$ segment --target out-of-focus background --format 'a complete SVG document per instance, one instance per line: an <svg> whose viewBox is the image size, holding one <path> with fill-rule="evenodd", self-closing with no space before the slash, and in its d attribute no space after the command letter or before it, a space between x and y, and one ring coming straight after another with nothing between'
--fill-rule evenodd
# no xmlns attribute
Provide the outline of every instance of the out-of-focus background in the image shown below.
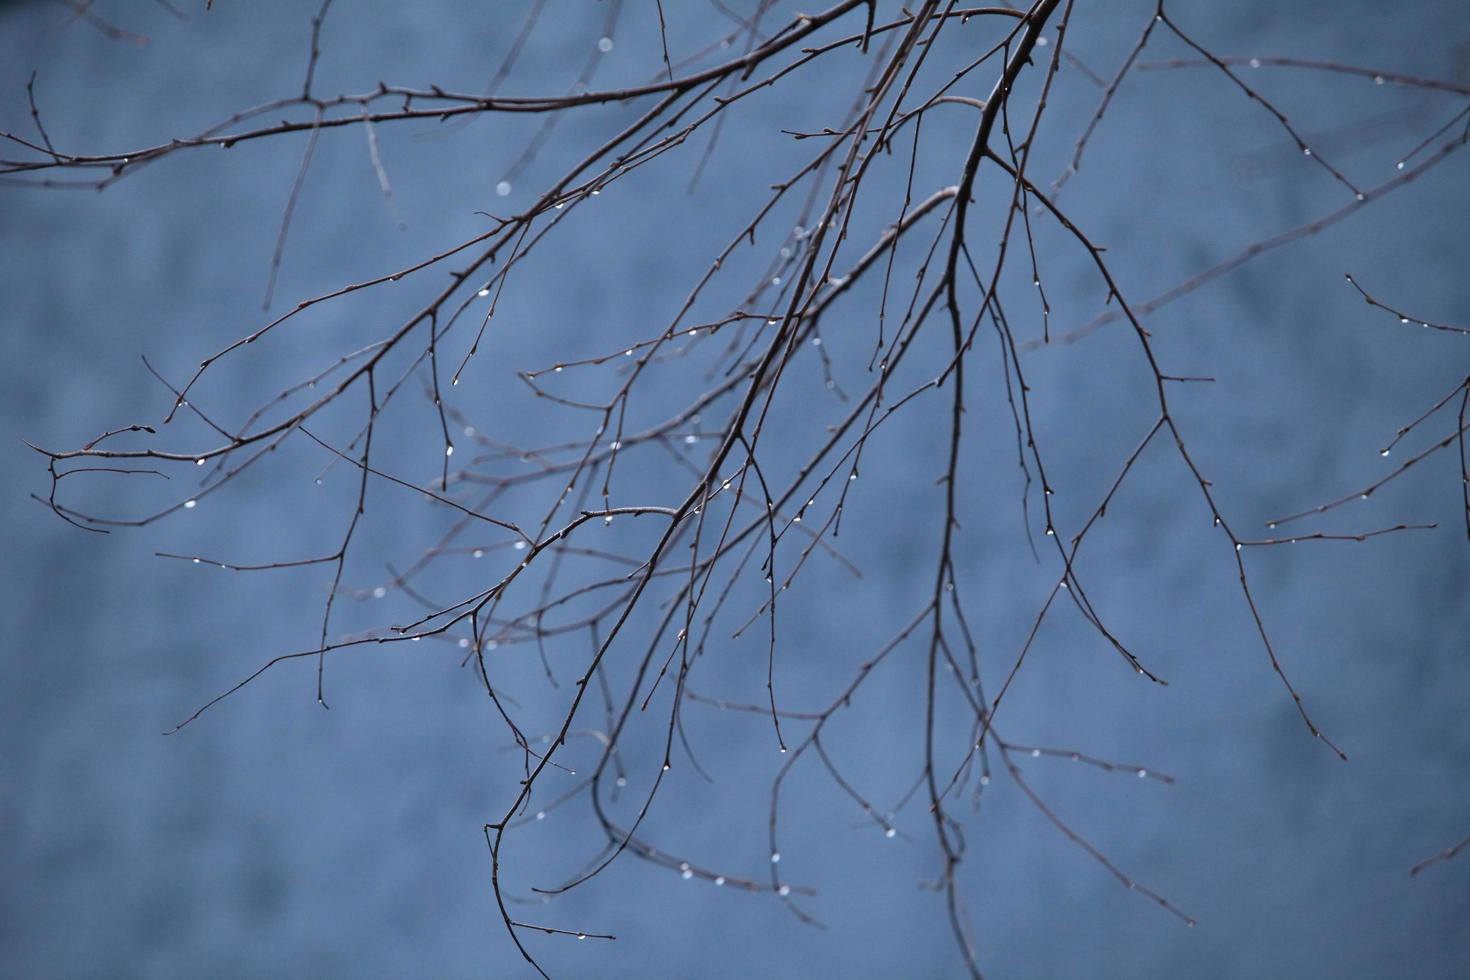
<svg viewBox="0 0 1470 980"><path fill-rule="evenodd" d="M0 187L0 573L0 975L8 977L494 977L527 975L494 910L482 827L514 791L504 730L455 654L371 652L331 661L328 713L304 664L271 672L176 737L159 734L272 655L312 645L324 584L320 572L238 576L154 558L155 550L270 558L308 553L337 534L352 480L335 470L317 491L302 460L285 491L266 477L147 530L85 535L28 498L47 489L44 462L20 442L71 447L118 423L158 421L169 402L138 356L176 379L207 353L255 326L299 140L179 154L100 193ZM1253 551L1248 564L1278 651L1317 721L1352 757L1345 765L1308 735L1271 669L1234 582L1232 558L1177 458L1155 446L1099 531L1084 567L1094 601L1171 686L1144 685L1070 612L1050 621L1005 710L1006 737L1154 767L1178 778L1172 786L1040 759L1025 770L1052 807L1120 866L1198 919L1193 930L1121 885L998 776L967 823L966 896L981 964L992 977L1462 977L1470 974L1470 855L1410 878L1408 867L1470 832L1470 548L1463 539L1458 467L1448 452L1313 529L1340 531L1437 520L1438 531ZM1175 394L1193 450L1239 529L1355 490L1393 468L1377 449L1465 375L1468 338L1412 329L1363 304L1342 273L1422 317L1470 323L1467 159L1457 157L1322 234L1272 252L1148 319L1168 370L1217 379ZM807 905L826 929L799 925L774 898L721 889L633 859L524 918L619 934L613 945L530 937L555 975L647 977L960 976L940 897L923 887L938 865L926 817L910 804L888 840L815 768L794 775L784 799L783 869L819 892ZM701 143L606 192L513 280L499 325L456 399L484 432L533 444L564 430L513 389L512 372L650 335L756 199L805 152L777 130L837 121L864 66L849 52L733 115L695 193L686 189ZM1343 206L1345 190L1300 155L1273 120L1217 73L1193 69L1130 76L1062 201L1107 253L1131 297L1149 297L1257 240ZM113 151L189 134L241 108L299 91L314 3L165 4L0 3L0 129L29 132L29 74L53 142L68 151ZM495 116L450 130L378 128L399 230L355 128L323 135L285 251L276 305L394 268L484 227L475 211L526 205L549 177L626 115L588 108L570 116L504 200L495 192L535 125ZM900 423L872 450L839 543L865 567L862 581L816 562L782 609L781 697L789 707L816 706L915 609L932 585L939 414ZM1470 27L1458 2L1173 3L1178 22L1218 54L1303 57L1470 82ZM471 91L485 86L522 23L527 3L337 1L324 29L318 92L363 91L382 80ZM1076 527L1149 423L1148 383L1127 333L1110 327L1080 342L1025 355L1059 508ZM991 354L976 376L960 573L989 677L1005 671L1056 571L1034 566L1022 534L1013 435ZM678 760L646 832L693 858L759 878L766 868L766 788L780 763L767 720L687 706L686 724L712 784ZM1364 187L1391 179L1397 159L1463 107L1465 96L1265 66L1250 75L1322 154ZM351 300L284 333L201 396L227 416L397 322L395 300ZM865 691L865 723L836 729L832 748L877 800L895 801L917 771L917 655ZM502 94L565 92L602 35L606 4L552 3ZM552 882L595 852L596 832L573 807L513 837L518 894ZM429 507L382 492L348 586L366 590L435 524ZM1067 43L1085 65L1109 77L1152 12L1151 1L1078 6ZM1065 162L1099 91L1071 64L1060 73L1034 170L1049 177ZM1103 293L1075 249L1054 235L1043 252L1058 333L1096 312ZM659 63L655 5L628 3L597 84L641 82ZM973 121L961 112L926 123L922 192L953 182ZM731 27L713 4L664 3L673 54L690 54ZM746 642L691 682L758 702L765 658ZM845 369L856 384L872 331L872 291L857 294L827 331L856 331ZM133 515L160 499L157 487L121 481L94 485L90 502ZM388 436L420 480L436 472L434 444L412 461L416 428ZM936 59L993 42L980 26L954 32ZM75 6L150 40L112 39ZM1161 37L1145 61L1190 54ZM813 396L813 419L840 408Z"/></svg>

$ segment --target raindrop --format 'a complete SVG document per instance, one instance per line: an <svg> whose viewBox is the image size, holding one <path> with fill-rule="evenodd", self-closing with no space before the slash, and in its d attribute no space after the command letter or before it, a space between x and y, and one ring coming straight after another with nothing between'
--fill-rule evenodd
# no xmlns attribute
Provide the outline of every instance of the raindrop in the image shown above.
<svg viewBox="0 0 1470 980"><path fill-rule="evenodd" d="M612 38L608 37L601 37L597 43L598 50L603 53L607 53L613 50L614 42Z"/></svg>
<svg viewBox="0 0 1470 980"><path fill-rule="evenodd" d="M578 933L575 937L579 940L583 940L587 939L587 935L583 933Z"/></svg>
<svg viewBox="0 0 1470 980"><path fill-rule="evenodd" d="M1041 756L1041 752L1040 749L1033 748L1030 753L1033 758L1037 758Z"/></svg>
<svg viewBox="0 0 1470 980"><path fill-rule="evenodd" d="M1304 155L1310 157L1312 154L1310 147L1303 146L1302 150Z"/></svg>
<svg viewBox="0 0 1470 980"><path fill-rule="evenodd" d="M454 447L452 444L446 446L445 453L445 457L451 457L454 451Z"/></svg>
<svg viewBox="0 0 1470 980"><path fill-rule="evenodd" d="M464 649L470 647L470 640L466 638L460 638L457 644L459 648Z"/></svg>
<svg viewBox="0 0 1470 980"><path fill-rule="evenodd" d="M724 876L720 875L714 879L714 884L718 886L722 886L725 884L726 880Z"/></svg>
<svg viewBox="0 0 1470 980"><path fill-rule="evenodd" d="M1380 85L1384 84L1385 78L1381 75L1374 75L1373 79L1374 85Z"/></svg>
<svg viewBox="0 0 1470 980"><path fill-rule="evenodd" d="M990 775L983 775L979 778L979 782L981 786L987 786L990 782Z"/></svg>
<svg viewBox="0 0 1470 980"><path fill-rule="evenodd" d="M383 587L380 586L373 589L373 597L380 599L386 596L387 590Z"/></svg>
<svg viewBox="0 0 1470 980"><path fill-rule="evenodd" d="M497 183L495 190L498 196L504 197L509 195L512 188L510 182L505 180L503 180Z"/></svg>
<svg viewBox="0 0 1470 980"><path fill-rule="evenodd" d="M1405 161L1400 161L1396 163L1396 169L1400 170L1404 169L1405 165Z"/></svg>
<svg viewBox="0 0 1470 980"><path fill-rule="evenodd" d="M192 559L193 563L196 564L200 564L201 560L197 557Z"/></svg>
<svg viewBox="0 0 1470 980"><path fill-rule="evenodd" d="M666 772L670 770L671 767L669 763L665 762L662 767L662 770Z"/></svg>
<svg viewBox="0 0 1470 980"><path fill-rule="evenodd" d="M527 549L527 543L523 540L517 540L513 545L513 549L519 551Z"/></svg>
<svg viewBox="0 0 1470 980"><path fill-rule="evenodd" d="M538 811L536 815L536 820L544 820L545 816L545 811Z"/></svg>
<svg viewBox="0 0 1470 980"><path fill-rule="evenodd" d="M784 884L778 888L778 894L783 897L787 897L790 893L790 887Z"/></svg>
<svg viewBox="0 0 1470 980"><path fill-rule="evenodd" d="M779 287L782 281L780 277L778 276L772 278L772 285Z"/></svg>
<svg viewBox="0 0 1470 980"><path fill-rule="evenodd" d="M197 505L197 501L192 499L187 501L183 505L185 509L194 509Z"/></svg>
<svg viewBox="0 0 1470 980"><path fill-rule="evenodd" d="M489 296L490 292L489 287L484 287L477 292L477 296L481 297L485 297Z"/></svg>
<svg viewBox="0 0 1470 980"><path fill-rule="evenodd" d="M1136 772L1137 778L1145 778L1148 774L1147 770L1143 768L1139 768Z"/></svg>
<svg viewBox="0 0 1470 980"><path fill-rule="evenodd" d="M472 552L472 558L478 559L483 557L484 553L483 549L476 548Z"/></svg>
<svg viewBox="0 0 1470 980"><path fill-rule="evenodd" d="M204 466L206 461L203 457L196 459L195 464L197 466Z"/></svg>
<svg viewBox="0 0 1470 980"><path fill-rule="evenodd" d="M781 854L777 851L772 851L770 858L771 863L775 864L780 862L781 858Z"/></svg>
<svg viewBox="0 0 1470 980"><path fill-rule="evenodd" d="M1379 455L1382 457L1389 457L1391 450L1387 448L1381 449Z"/></svg>
<svg viewBox="0 0 1470 980"><path fill-rule="evenodd" d="M884 832L884 837L892 839L896 834L896 830L892 827L887 827Z"/></svg>
<svg viewBox="0 0 1470 980"><path fill-rule="evenodd" d="M1261 61L1257 58L1250 58L1249 64L1251 68L1259 68L1261 65Z"/></svg>
<svg viewBox="0 0 1470 980"><path fill-rule="evenodd" d="M685 444L695 444L698 440L698 436L691 434L685 436L683 440Z"/></svg>

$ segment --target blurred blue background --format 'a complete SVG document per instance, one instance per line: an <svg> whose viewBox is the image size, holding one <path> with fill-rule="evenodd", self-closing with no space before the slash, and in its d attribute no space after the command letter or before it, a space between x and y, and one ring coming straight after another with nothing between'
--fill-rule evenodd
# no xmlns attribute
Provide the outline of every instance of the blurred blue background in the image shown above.
<svg viewBox="0 0 1470 980"><path fill-rule="evenodd" d="M157 422L169 401L137 356L177 379L207 353L254 327L300 142L264 141L173 156L99 194L0 188L0 419L0 975L8 977L450 977L527 975L495 913L481 828L514 793L515 765L503 728L456 654L391 648L331 661L326 713L305 663L273 671L175 738L159 734L270 656L314 643L324 574L230 575L152 557L167 550L267 561L333 547L353 481L304 448L231 496L143 531L84 535L27 497L46 490L45 464L19 441L69 448L120 422ZM1461 977L1470 975L1470 856L1409 879L1408 867L1470 832L1470 550L1462 536L1457 468L1448 453L1314 528L1338 531L1438 520L1441 529L1352 545L1310 544L1252 552L1248 568L1280 654L1315 718L1352 758L1345 765L1308 736L1255 638L1225 544L1176 456L1155 445L1090 544L1082 570L1096 604L1170 687L1141 684L1071 611L1051 618L1002 715L1006 737L1155 767L1178 778L1172 787L1041 759L1025 769L1048 803L1127 871L1200 920L1192 930L1124 887L1047 823L1004 777L965 818L970 849L961 873L982 967L994 977ZM1391 469L1377 448L1465 375L1467 338L1407 329L1360 302L1342 273L1423 317L1470 323L1465 159L1457 157L1329 231L1274 252L1148 318L1167 370L1216 378L1173 395L1193 451L1239 530L1359 488ZM926 818L910 805L889 841L809 762L783 797L783 866L827 928L803 927L772 897L718 889L633 859L525 918L619 934L615 945L529 938L555 976L660 977L960 976L940 897L921 887L938 865ZM652 335L756 198L809 152L777 130L836 123L864 66L845 51L789 94L755 100L733 115L695 194L685 188L702 140L604 194L519 271L456 404L485 432L535 445L579 431L518 391L512 372ZM1132 299L1149 297L1262 237L1341 207L1345 191L1302 158L1269 117L1216 74L1193 70L1131 76L1062 201L1107 253ZM25 83L32 70L51 138L64 149L112 151L192 133L240 108L299 90L313 3L189 6L184 21L149 3L97 3L96 12L151 41L114 41L55 2L0 3L0 129L29 131ZM485 227L475 210L522 205L627 114L590 108L569 117L505 202L494 189L535 129L528 119L489 118L426 139L430 127L378 130L402 231L384 204L360 129L323 136L286 247L276 305L394 268ZM896 421L871 453L838 542L867 575L814 561L782 609L781 698L791 708L818 706L915 610L932 584L943 399ZM1470 33L1461 3L1172 4L1183 27L1218 53L1315 57L1470 82ZM991 685L1008 666L1057 570L1033 564L1022 532L1013 439L993 351L977 352L959 575ZM1077 527L1151 420L1148 382L1130 336L1115 328L1025 357L1038 425L1064 520ZM480 90L519 30L526 3L338 1L325 27L318 92L361 91L387 81ZM713 784L677 761L645 831L659 845L754 878L765 874L767 785L780 763L767 720L687 705L686 726ZM1252 76L1333 163L1369 187L1465 100L1356 78L1263 69ZM200 402L229 417L394 325L427 288L407 279L390 295L351 299L301 321L217 376ZM832 750L875 800L896 801L918 772L921 657L914 651L864 691L859 721L834 727ZM565 92L602 32L603 4L552 3L503 94ZM443 523L422 503L376 490L349 588L369 590ZM595 853L596 831L577 804L512 837L513 888L550 884ZM1056 332L1086 321L1104 297L1083 256L1051 230L1039 231ZM1153 7L1121 1L1075 15L1067 44L1089 67L1110 76ZM1043 126L1035 173L1059 173L1099 93L1067 65ZM627 6L598 84L641 82L659 58L653 4ZM690 683L701 692L759 702L765 663L758 636L703 664ZM859 290L824 329L854 388L871 345L875 292ZM926 126L920 193L951 183L974 121L960 110ZM442 452L421 404L385 442L401 472L429 480ZM676 58L729 29L709 4L665 3ZM172 500L144 481L95 483L88 501L126 515ZM529 714L552 701L529 651L505 663ZM994 38L978 23L939 51L953 63ZM341 629L405 616L348 602ZM658 494L657 478L625 474L623 503ZM799 413L819 421L843 409L815 396ZM780 427L766 437L778 459L798 446ZM1145 60L1189 54L1162 37ZM904 167L881 176L896 208Z"/></svg>

